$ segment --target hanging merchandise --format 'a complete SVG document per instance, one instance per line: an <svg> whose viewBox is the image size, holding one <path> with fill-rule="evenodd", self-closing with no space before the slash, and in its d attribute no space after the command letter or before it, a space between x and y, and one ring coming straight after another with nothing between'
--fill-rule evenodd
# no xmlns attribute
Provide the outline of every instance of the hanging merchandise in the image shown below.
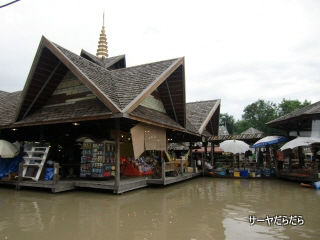
<svg viewBox="0 0 320 240"><path fill-rule="evenodd" d="M104 141L99 143L84 142L82 146L82 152L80 172L80 177L91 177L100 178L105 177L114 176L115 154L115 146L114 142L108 141Z"/></svg>

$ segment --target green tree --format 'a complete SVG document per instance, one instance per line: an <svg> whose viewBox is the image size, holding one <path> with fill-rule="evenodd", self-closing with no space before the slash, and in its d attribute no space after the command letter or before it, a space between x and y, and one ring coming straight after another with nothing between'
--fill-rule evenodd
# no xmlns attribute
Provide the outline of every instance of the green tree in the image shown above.
<svg viewBox="0 0 320 240"><path fill-rule="evenodd" d="M300 100L288 100L284 98L281 103L278 104L278 117L280 117L290 113L296 110L309 105L311 104L311 102L306 100L303 102L298 101Z"/></svg>
<svg viewBox="0 0 320 240"><path fill-rule="evenodd" d="M220 113L219 124L220 125L226 126L227 129L230 135L234 133L235 127L235 120L233 116L228 114L229 113L222 113L221 115Z"/></svg>
<svg viewBox="0 0 320 240"><path fill-rule="evenodd" d="M235 124L235 132L233 133L238 134L239 134L251 127L252 127L248 121L244 120L238 120Z"/></svg>
<svg viewBox="0 0 320 240"><path fill-rule="evenodd" d="M276 104L269 101L265 101L260 99L259 100L249 105L244 109L244 113L242 116L242 120L247 122L248 126L256 128L265 133L275 133L274 129L271 128L266 126L265 123L269 122L277 117L277 106Z"/></svg>

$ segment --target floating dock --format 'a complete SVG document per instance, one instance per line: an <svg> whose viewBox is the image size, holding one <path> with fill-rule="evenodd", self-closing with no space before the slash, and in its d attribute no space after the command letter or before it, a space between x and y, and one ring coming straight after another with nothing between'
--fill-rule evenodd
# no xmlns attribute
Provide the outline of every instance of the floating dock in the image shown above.
<svg viewBox="0 0 320 240"><path fill-rule="evenodd" d="M121 194L130 191L138 189L156 185L160 185L164 186L188 180L203 175L199 172L197 173L186 173L173 177L167 177L158 179L154 179L146 177L131 177L133 178L125 177L121 178L120 185L117 187L114 179L99 180L77 179L64 180L52 181L47 181L41 180L37 181L27 180L20 181L14 180L0 180L0 185L5 185L12 186L19 190L24 188L43 189L48 189L55 193L73 190L80 188L94 189L109 190L116 194Z"/></svg>

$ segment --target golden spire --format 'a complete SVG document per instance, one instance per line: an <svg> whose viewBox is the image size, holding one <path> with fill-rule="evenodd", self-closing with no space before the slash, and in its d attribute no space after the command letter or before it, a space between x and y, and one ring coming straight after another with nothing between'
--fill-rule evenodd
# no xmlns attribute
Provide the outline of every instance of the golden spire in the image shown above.
<svg viewBox="0 0 320 240"><path fill-rule="evenodd" d="M96 56L100 58L108 57L108 52L107 41L105 32L104 23L104 12L103 14L103 23L99 39L98 43L98 47L97 51Z"/></svg>

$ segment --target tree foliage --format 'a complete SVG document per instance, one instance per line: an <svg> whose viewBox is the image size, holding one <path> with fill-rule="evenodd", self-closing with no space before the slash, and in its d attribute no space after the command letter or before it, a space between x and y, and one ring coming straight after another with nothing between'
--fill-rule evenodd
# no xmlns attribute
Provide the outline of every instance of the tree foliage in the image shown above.
<svg viewBox="0 0 320 240"><path fill-rule="evenodd" d="M278 117L283 116L292 112L303 107L307 106L311 104L311 102L306 100L303 102L298 101L300 100L288 100L284 98L281 103L278 104Z"/></svg>
<svg viewBox="0 0 320 240"><path fill-rule="evenodd" d="M280 134L278 130L267 127L266 123L279 117L285 115L303 107L307 106L311 104L311 102L306 100L303 103L298 100L290 100L284 99L278 104L260 99L255 102L250 104L244 108L242 119L235 121L233 116L226 113L220 115L220 125L226 125L227 128L230 134L239 134L244 131L251 127L253 127L267 134Z"/></svg>
<svg viewBox="0 0 320 240"><path fill-rule="evenodd" d="M264 124L278 117L277 116L277 105L271 102L259 99L259 100L247 106L244 110L244 114L242 115L242 119L247 122L250 126L255 128L258 129L263 132L268 133L272 132L272 129L271 129Z"/></svg>
<svg viewBox="0 0 320 240"><path fill-rule="evenodd" d="M226 126L227 129L230 135L234 133L235 129L235 120L233 116L226 113L222 113L221 115L220 113L219 125L222 126Z"/></svg>

